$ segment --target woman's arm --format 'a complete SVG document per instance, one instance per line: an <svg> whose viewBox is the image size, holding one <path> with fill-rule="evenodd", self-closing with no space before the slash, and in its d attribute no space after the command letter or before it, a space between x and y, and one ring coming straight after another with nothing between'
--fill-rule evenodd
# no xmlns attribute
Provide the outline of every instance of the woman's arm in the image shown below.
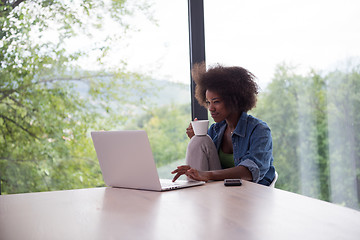
<svg viewBox="0 0 360 240"><path fill-rule="evenodd" d="M204 172L209 176L209 180L220 180L229 179L240 178L245 180L252 181L252 175L250 171L246 167L242 166L238 166L234 167L225 169L210 171Z"/></svg>
<svg viewBox="0 0 360 240"><path fill-rule="evenodd" d="M219 170L209 171L199 171L190 167L190 166L186 165L182 165L172 172L172 174L176 174L173 180L174 181L176 181L180 176L184 174L190 178L194 180L200 181L204 181L206 182L210 180L215 180L215 181L219 180L230 179L240 178L245 180L252 181L252 175L250 171L245 167L243 166L239 166L231 168Z"/></svg>

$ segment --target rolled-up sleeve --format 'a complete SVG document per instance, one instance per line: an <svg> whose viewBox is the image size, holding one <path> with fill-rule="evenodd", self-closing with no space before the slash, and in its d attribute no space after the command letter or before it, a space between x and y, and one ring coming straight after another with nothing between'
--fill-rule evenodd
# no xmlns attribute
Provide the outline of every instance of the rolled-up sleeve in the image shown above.
<svg viewBox="0 0 360 240"><path fill-rule="evenodd" d="M252 134L249 137L249 147L245 154L237 161L237 166L243 166L249 169L252 174L253 182L259 182L265 175L269 169L272 159L272 140L270 128L265 124L258 124L253 130Z"/></svg>

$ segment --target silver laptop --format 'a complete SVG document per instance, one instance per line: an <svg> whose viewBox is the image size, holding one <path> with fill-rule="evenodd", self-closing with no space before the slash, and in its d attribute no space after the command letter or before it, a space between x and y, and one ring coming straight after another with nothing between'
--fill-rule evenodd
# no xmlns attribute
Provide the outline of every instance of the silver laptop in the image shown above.
<svg viewBox="0 0 360 240"><path fill-rule="evenodd" d="M178 180L174 183L169 179L159 179L157 170L151 149L147 134L144 130L130 130L128 131L99 131L91 132L92 138L103 176L104 181L108 186L157 191L163 191L195 186L204 184L204 182L194 181Z"/></svg>

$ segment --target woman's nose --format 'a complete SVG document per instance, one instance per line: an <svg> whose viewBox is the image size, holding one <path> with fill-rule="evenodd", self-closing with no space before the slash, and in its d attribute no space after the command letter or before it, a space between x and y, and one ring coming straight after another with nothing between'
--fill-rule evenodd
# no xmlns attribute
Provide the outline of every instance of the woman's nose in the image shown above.
<svg viewBox="0 0 360 240"><path fill-rule="evenodd" d="M214 105L211 103L208 105L208 110L210 111L214 111L215 109Z"/></svg>

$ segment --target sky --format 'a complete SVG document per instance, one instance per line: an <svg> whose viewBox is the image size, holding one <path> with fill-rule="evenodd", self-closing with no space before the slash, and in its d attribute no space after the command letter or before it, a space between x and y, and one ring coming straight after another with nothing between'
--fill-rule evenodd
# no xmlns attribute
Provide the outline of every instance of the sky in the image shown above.
<svg viewBox="0 0 360 240"><path fill-rule="evenodd" d="M255 75L261 88L265 88L272 78L277 65L283 63L291 64L298 67L299 73L306 74L312 68L319 71L331 71L342 62L351 57L360 57L360 1L356 0L271 0L255 0L251 1L237 0L204 0L205 23L206 59L207 65L222 64L226 66L235 65L245 67ZM125 59L129 69L151 75L155 79L186 83L190 83L189 62L189 40L188 31L187 0L152 0L151 11L158 24L152 23L140 14L134 16L129 22L140 30L129 34L125 43L114 46L109 56L109 64L116 64L121 59ZM109 24L108 31L114 31L113 27Z"/></svg>

